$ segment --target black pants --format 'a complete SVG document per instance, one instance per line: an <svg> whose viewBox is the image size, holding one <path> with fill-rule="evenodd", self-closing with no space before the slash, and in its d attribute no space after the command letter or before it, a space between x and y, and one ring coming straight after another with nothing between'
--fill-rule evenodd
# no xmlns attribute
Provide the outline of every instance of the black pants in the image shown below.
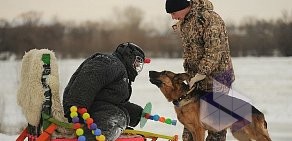
<svg viewBox="0 0 292 141"><path fill-rule="evenodd" d="M107 141L112 141L116 140L127 126L129 122L129 118L127 114L121 109L118 107L114 105L108 104L104 104L94 108L94 111L90 111L89 115L90 114L99 129L101 129L102 133L106 138ZM95 137L87 127L85 127L85 135L88 141L96 141Z"/></svg>

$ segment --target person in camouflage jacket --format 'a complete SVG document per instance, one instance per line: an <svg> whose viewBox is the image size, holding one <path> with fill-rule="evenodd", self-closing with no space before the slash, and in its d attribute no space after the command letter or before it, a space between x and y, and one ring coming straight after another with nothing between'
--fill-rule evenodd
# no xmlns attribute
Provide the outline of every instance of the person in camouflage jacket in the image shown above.
<svg viewBox="0 0 292 141"><path fill-rule="evenodd" d="M184 63L183 64L185 71L193 77L189 82L190 88L195 84L201 90L207 93L211 93L217 91L228 93L232 83L235 78L231 59L227 33L225 24L221 17L217 13L213 11L213 4L208 0L194 0L190 1L184 0L166 0L166 12L172 15L172 19L179 20L179 22L173 26L176 32L179 32L182 40L183 54ZM208 131L207 141L222 141L226 140L226 129L219 132ZM183 140L188 141L192 140L192 135L185 127L183 134Z"/></svg>

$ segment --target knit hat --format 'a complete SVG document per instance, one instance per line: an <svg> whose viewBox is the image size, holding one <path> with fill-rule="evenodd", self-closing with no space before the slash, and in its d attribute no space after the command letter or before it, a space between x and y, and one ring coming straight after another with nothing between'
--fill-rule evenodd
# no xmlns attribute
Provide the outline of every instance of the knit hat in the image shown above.
<svg viewBox="0 0 292 141"><path fill-rule="evenodd" d="M166 12L168 13L172 13L183 9L189 6L190 5L190 1L186 0L166 0L165 9L166 7Z"/></svg>

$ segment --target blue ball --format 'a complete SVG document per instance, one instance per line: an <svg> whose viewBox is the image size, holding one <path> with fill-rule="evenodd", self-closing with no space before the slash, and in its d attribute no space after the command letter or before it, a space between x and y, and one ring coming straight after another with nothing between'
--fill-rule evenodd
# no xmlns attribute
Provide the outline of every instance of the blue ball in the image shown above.
<svg viewBox="0 0 292 141"><path fill-rule="evenodd" d="M176 125L177 124L177 120L172 120L172 125Z"/></svg>
<svg viewBox="0 0 292 141"><path fill-rule="evenodd" d="M86 141L86 137L84 136L79 136L78 139L78 141Z"/></svg>
<svg viewBox="0 0 292 141"><path fill-rule="evenodd" d="M93 130L93 134L96 136L102 135L101 134L101 130L99 129L95 129L97 130Z"/></svg>
<svg viewBox="0 0 292 141"><path fill-rule="evenodd" d="M148 118L151 120L153 120L153 116L152 115Z"/></svg>
<svg viewBox="0 0 292 141"><path fill-rule="evenodd" d="M79 122L79 118L78 117L74 117L73 119L72 117L72 122L74 123L78 123Z"/></svg>
<svg viewBox="0 0 292 141"><path fill-rule="evenodd" d="M154 121L158 121L160 117L158 116L160 115L154 115L153 118Z"/></svg>
<svg viewBox="0 0 292 141"><path fill-rule="evenodd" d="M92 130L95 130L97 127L98 126L94 123L93 122L90 126L91 131Z"/></svg>

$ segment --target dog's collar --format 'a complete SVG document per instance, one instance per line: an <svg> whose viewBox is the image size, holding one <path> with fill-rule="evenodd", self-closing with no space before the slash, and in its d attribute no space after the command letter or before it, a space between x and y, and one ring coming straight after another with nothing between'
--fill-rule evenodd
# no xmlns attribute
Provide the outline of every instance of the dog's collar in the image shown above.
<svg viewBox="0 0 292 141"><path fill-rule="evenodd" d="M181 107L188 104L194 100L196 98L194 98L192 93L191 92L196 88L194 87L191 89L185 94L177 99L178 100L173 100L172 103L177 107Z"/></svg>

